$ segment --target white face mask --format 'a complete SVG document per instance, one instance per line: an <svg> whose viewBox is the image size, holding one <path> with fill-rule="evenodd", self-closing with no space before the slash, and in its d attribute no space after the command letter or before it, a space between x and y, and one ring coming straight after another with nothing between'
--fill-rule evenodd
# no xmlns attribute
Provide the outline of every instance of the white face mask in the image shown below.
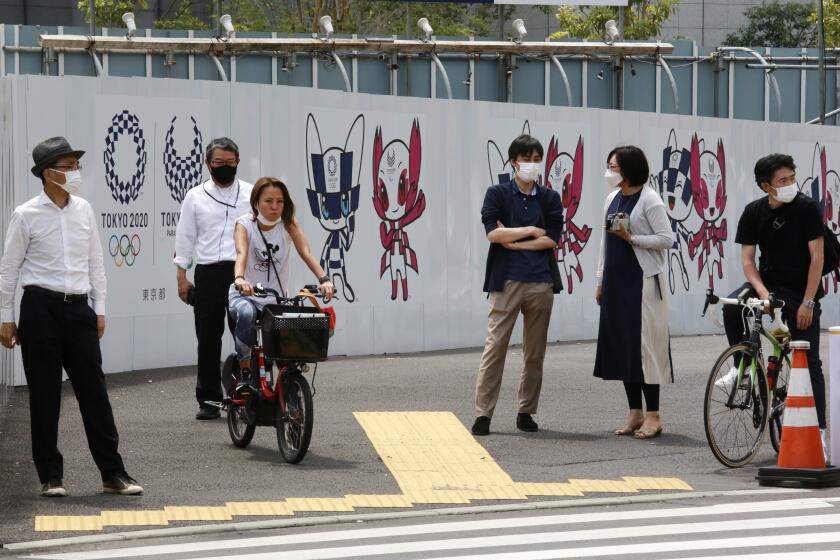
<svg viewBox="0 0 840 560"><path fill-rule="evenodd" d="M604 174L604 178L609 187L613 188L618 186L623 180L623 178L620 173L615 172L610 169L607 169Z"/></svg>
<svg viewBox="0 0 840 560"><path fill-rule="evenodd" d="M74 195L78 193L81 187L81 170L73 170L65 172L53 169L53 170L63 174L65 176L65 180L64 184L60 184L53 182L70 194Z"/></svg>
<svg viewBox="0 0 840 560"><path fill-rule="evenodd" d="M516 172L517 176L524 182L529 183L536 181L540 172L541 163L531 162L519 162L517 171Z"/></svg>
<svg viewBox="0 0 840 560"><path fill-rule="evenodd" d="M257 220L262 224L266 226L272 226L276 225L282 221L282 216L277 219L273 221L270 221L260 214L257 214Z"/></svg>
<svg viewBox="0 0 840 560"><path fill-rule="evenodd" d="M796 196L799 191L798 183L794 183L787 186L775 188L775 198L779 201L783 203L788 203L792 201Z"/></svg>

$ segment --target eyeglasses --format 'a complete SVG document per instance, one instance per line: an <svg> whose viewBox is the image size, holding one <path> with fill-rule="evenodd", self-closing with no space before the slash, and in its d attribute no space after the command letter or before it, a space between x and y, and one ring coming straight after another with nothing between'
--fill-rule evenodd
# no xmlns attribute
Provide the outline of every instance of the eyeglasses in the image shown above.
<svg viewBox="0 0 840 560"><path fill-rule="evenodd" d="M83 168L81 164L74 164L76 165L53 166L52 169L60 171L70 170L71 171L81 171Z"/></svg>
<svg viewBox="0 0 840 560"><path fill-rule="evenodd" d="M232 166L237 166L237 162L236 161L226 160L215 160L215 159L210 161L210 165L213 167L229 166L234 167Z"/></svg>

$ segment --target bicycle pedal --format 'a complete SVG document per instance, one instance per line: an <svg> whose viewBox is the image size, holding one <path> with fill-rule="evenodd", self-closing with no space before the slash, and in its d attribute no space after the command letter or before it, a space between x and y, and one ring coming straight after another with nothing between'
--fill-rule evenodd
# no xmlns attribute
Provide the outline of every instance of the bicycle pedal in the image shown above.
<svg viewBox="0 0 840 560"><path fill-rule="evenodd" d="M210 401L204 401L204 404L215 407L219 409L223 409L225 407L225 403L224 402Z"/></svg>

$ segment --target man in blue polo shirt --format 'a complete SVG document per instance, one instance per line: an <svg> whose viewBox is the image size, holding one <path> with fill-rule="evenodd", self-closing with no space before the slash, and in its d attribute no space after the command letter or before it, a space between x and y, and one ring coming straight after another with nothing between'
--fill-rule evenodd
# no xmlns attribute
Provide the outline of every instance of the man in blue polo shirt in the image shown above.
<svg viewBox="0 0 840 560"><path fill-rule="evenodd" d="M515 172L513 179L488 188L481 212L482 219L490 245L485 274L484 291L489 293L490 308L487 337L477 379L475 401L477 417L471 431L476 435L488 435L491 418L498 398L509 340L517 317L522 313L524 322L523 343L523 365L518 392L517 429L534 433L539 428L531 416L537 411L543 373L543 367L553 296L562 290L559 270L554 253L563 225L563 208L559 193L537 184L544 151L539 141L526 133L514 140L508 149L509 160Z"/></svg>

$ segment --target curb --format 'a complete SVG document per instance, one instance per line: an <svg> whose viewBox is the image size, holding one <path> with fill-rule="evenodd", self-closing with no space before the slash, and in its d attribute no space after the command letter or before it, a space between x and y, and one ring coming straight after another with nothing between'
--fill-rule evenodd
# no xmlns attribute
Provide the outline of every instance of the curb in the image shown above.
<svg viewBox="0 0 840 560"><path fill-rule="evenodd" d="M780 488L764 489L688 492L665 494L572 500L561 500L526 503L474 506L380 513L321 516L295 519L281 519L143 530L3 544L0 548L7 550L21 551L79 545L130 541L155 538L200 535L221 534L257 530L342 524L362 522L494 513L557 509L594 506L640 504L700 498L811 493L806 489Z"/></svg>

